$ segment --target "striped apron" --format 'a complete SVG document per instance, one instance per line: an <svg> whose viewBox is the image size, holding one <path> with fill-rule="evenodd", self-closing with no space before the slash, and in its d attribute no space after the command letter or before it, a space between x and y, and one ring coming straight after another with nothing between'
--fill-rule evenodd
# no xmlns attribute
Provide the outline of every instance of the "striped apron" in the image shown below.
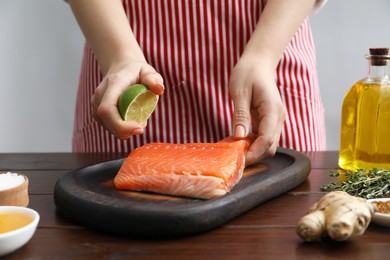
<svg viewBox="0 0 390 260"><path fill-rule="evenodd" d="M143 135L133 136L124 141L117 139L93 120L90 102L94 90L102 79L97 62L89 45L85 45L76 104L73 140L73 152L128 152L146 143L155 142L185 143L190 142L214 142L232 134L232 125L233 105L228 92L228 79L255 27L264 7L264 0L237 0L233 1L207 0L123 0L123 6L134 34L143 51L148 62L163 76L166 89L155 111L149 120ZM315 52L309 21L307 18L300 27L284 52L276 71L276 82L287 111L287 116L281 136L280 146L302 151L325 150L324 114L317 79Z"/></svg>

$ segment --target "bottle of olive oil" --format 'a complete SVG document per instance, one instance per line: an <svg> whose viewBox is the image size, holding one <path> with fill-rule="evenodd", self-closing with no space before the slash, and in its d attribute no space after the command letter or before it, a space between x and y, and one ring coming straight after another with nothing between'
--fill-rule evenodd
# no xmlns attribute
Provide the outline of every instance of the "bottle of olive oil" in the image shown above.
<svg viewBox="0 0 390 260"><path fill-rule="evenodd" d="M354 84L345 96L342 108L340 150L339 159L338 163L340 168L347 170L370 169L374 168L383 169L390 169L390 96L389 63L390 56L388 48L377 48L368 50L370 54L365 56L368 60L368 76Z"/></svg>

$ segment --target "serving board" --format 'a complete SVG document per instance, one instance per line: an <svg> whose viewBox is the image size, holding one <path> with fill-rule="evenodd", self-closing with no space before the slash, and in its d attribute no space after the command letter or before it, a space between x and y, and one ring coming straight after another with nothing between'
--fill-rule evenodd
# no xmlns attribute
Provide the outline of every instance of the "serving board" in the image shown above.
<svg viewBox="0 0 390 260"><path fill-rule="evenodd" d="M222 225L258 205L290 190L302 183L307 177L311 168L310 160L304 154L285 148L278 148L276 155L257 164L246 168L242 180L226 195L218 198L207 200L168 196L142 192L121 191L114 189L113 180L124 160L125 159L114 160L86 167L67 173L56 182L54 193L54 198L57 209L63 216L79 224L108 232L137 237L166 237L190 235L208 231Z"/></svg>

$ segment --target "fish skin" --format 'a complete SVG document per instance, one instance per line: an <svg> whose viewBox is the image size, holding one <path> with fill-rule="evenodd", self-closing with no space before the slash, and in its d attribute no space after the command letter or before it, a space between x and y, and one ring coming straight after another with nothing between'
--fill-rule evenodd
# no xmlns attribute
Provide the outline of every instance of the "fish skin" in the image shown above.
<svg viewBox="0 0 390 260"><path fill-rule="evenodd" d="M117 189L121 190L144 191L168 195L207 199L219 197L224 195L230 191L241 179L245 165L245 153L252 139L244 139L227 138L217 143L197 143L185 144L153 143L147 144L132 151L125 160L114 179L114 184Z"/></svg>

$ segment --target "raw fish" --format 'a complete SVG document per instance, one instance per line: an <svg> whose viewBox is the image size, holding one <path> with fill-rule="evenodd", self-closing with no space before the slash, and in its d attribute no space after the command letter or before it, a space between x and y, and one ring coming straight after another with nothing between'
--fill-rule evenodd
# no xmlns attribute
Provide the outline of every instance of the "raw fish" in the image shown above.
<svg viewBox="0 0 390 260"><path fill-rule="evenodd" d="M219 197L224 195L230 191L234 185L238 183L242 176L245 165L245 152L249 146L252 140L251 138L235 140L232 136L217 143L197 143L185 144L153 143L147 144L132 151L123 163L119 171L114 179L114 184L116 188L121 190L144 191L169 195L208 199Z"/></svg>

